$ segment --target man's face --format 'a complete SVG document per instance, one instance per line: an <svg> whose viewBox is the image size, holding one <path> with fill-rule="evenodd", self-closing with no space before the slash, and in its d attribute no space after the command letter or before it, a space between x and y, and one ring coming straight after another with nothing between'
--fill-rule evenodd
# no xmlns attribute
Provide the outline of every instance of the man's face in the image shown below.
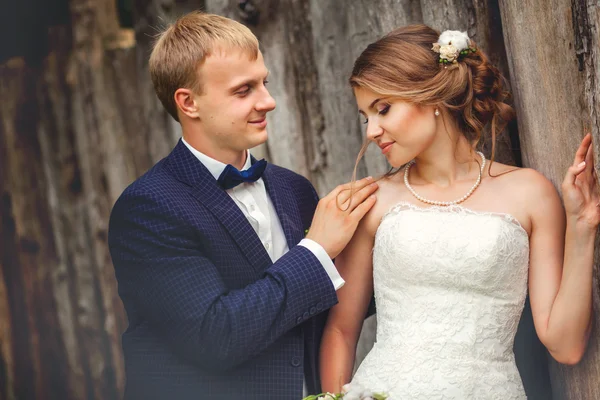
<svg viewBox="0 0 600 400"><path fill-rule="evenodd" d="M275 108L275 102L265 86L268 72L264 64L263 55L259 52L256 60L252 60L248 54L240 50L234 49L228 49L215 52L207 58L199 70L201 84L203 89L202 94L194 96L199 114L198 127L213 154L228 157L236 155L265 142L267 138L266 122L266 114Z"/></svg>

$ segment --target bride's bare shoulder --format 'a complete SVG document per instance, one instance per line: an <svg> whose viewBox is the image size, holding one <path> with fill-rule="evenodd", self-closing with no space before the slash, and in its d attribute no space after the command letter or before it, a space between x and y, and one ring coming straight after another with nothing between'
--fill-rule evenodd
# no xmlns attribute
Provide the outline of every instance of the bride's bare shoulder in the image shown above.
<svg viewBox="0 0 600 400"><path fill-rule="evenodd" d="M377 180L379 187L375 194L377 199L375 204L371 210L365 216L361 224L363 229L367 230L369 234L374 236L384 214L392 207L400 201L403 200L406 190L402 179L401 172L384 176Z"/></svg>
<svg viewBox="0 0 600 400"><path fill-rule="evenodd" d="M512 208L510 211L515 215L521 215L521 219L532 221L535 215L546 217L556 217L556 213L562 213L561 203L558 191L554 184L541 173L531 168L519 168L512 166L500 164L497 167L494 163L491 170L490 189L497 194L496 199L505 199L505 205Z"/></svg>
<svg viewBox="0 0 600 400"><path fill-rule="evenodd" d="M486 167L486 176L493 178L501 178L499 179L493 179L501 183L507 184L511 185L514 189L518 189L530 191L549 190L554 188L554 187L550 180L541 173L531 168L525 168L494 162L489 170Z"/></svg>

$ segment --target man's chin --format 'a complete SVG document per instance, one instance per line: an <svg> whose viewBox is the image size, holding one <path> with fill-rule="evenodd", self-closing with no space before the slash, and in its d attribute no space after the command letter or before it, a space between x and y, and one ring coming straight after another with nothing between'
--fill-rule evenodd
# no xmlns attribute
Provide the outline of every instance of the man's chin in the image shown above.
<svg viewBox="0 0 600 400"><path fill-rule="evenodd" d="M262 130L253 135L252 136L252 142L253 146L251 147L255 147L265 143L267 141L268 135L266 128Z"/></svg>

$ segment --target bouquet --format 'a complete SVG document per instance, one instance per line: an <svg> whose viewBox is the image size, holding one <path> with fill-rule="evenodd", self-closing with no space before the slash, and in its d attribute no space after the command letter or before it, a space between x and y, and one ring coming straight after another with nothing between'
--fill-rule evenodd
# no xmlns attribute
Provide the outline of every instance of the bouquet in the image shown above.
<svg viewBox="0 0 600 400"><path fill-rule="evenodd" d="M303 400L384 400L389 399L388 395L384 393L376 393L366 390L355 384L351 386L350 384L347 384L342 387L342 392L338 394L330 393L329 392L316 395L312 395L304 398Z"/></svg>

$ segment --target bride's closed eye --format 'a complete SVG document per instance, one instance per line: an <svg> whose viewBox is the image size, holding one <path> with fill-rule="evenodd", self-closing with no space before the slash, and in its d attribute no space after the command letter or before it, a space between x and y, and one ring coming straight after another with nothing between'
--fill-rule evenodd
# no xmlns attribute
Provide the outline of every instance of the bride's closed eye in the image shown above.
<svg viewBox="0 0 600 400"><path fill-rule="evenodd" d="M377 111L379 115L386 115L389 110L391 106L390 104L385 104ZM365 120L361 123L365 124L368 124L369 119L361 113L362 114L360 115L365 117Z"/></svg>
<svg viewBox="0 0 600 400"><path fill-rule="evenodd" d="M387 114L391 106L392 105L387 104L383 104L381 109L378 109L378 114L383 115Z"/></svg>

